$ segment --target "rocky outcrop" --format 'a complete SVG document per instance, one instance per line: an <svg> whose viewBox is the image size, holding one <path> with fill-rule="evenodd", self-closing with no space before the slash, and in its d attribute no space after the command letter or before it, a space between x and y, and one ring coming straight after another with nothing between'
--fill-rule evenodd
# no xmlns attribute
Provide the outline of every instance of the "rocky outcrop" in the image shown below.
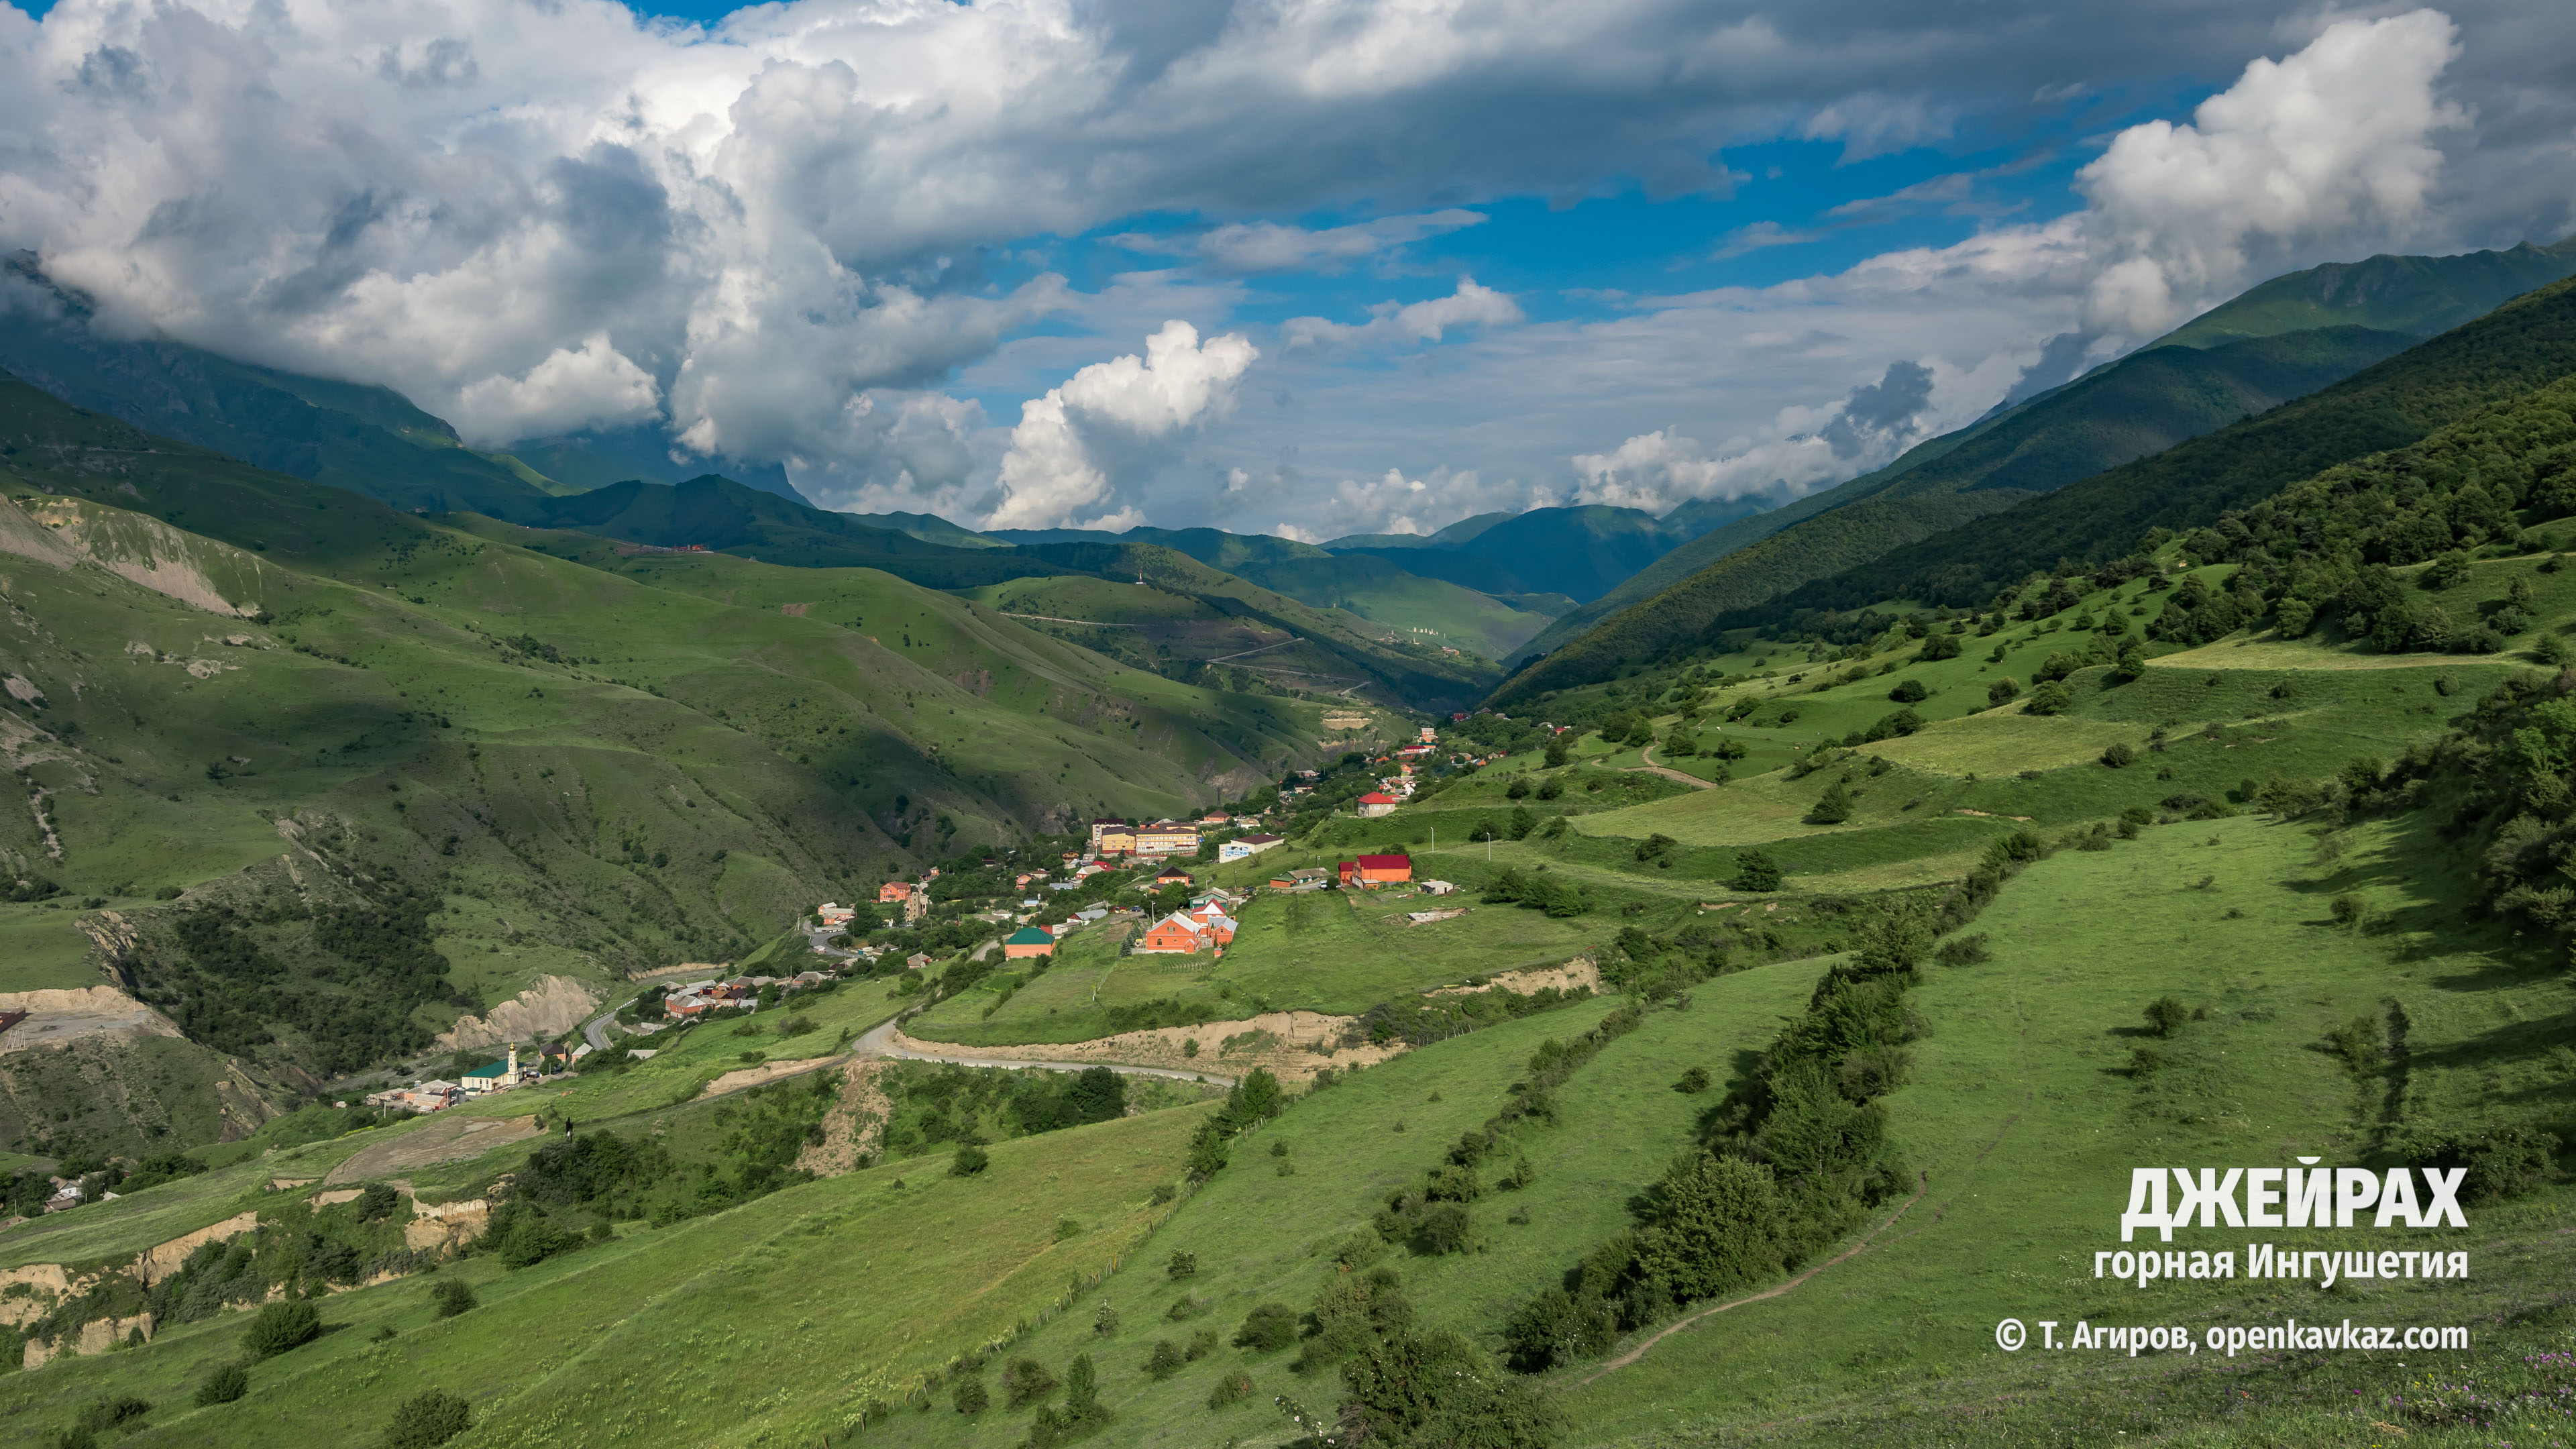
<svg viewBox="0 0 2576 1449"><path fill-rule="evenodd" d="M82 1325L67 1347L77 1355L90 1356L109 1352L137 1331L147 1344L154 1336L154 1317L148 1312L128 1318L101 1318ZM64 1342L48 1343L32 1339L25 1342L22 1354L22 1368L31 1371L42 1367L66 1349Z"/></svg>
<svg viewBox="0 0 2576 1449"><path fill-rule="evenodd" d="M437 1035L437 1042L450 1051L517 1041L550 1040L581 1024L595 1009L601 998L590 988L568 976L541 976L535 986L494 1007L484 1016L460 1016L453 1030Z"/></svg>
<svg viewBox="0 0 2576 1449"><path fill-rule="evenodd" d="M444 1204L426 1204L413 1201L414 1219L405 1225L406 1247L415 1251L461 1245L480 1236L489 1226L491 1206L489 1200L480 1198Z"/></svg>
<svg viewBox="0 0 2576 1449"><path fill-rule="evenodd" d="M258 1228L258 1214L252 1211L246 1211L222 1221L180 1236L150 1249L136 1258L130 1271L146 1289L179 1270L196 1249L210 1242L222 1242Z"/></svg>
<svg viewBox="0 0 2576 1449"><path fill-rule="evenodd" d="M0 1323L12 1327L21 1327L42 1317L72 1289L66 1270L59 1264L45 1263L26 1265L0 1273Z"/></svg>

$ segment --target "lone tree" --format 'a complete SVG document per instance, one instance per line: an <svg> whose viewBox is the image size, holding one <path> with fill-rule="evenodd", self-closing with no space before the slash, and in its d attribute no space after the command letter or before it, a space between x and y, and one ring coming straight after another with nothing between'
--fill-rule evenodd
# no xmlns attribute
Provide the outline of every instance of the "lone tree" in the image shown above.
<svg viewBox="0 0 2576 1449"><path fill-rule="evenodd" d="M2168 994L2151 1002L2144 1008L2143 1015L2150 1029L2158 1036L2171 1037L2189 1018L2189 1010L2176 998Z"/></svg>
<svg viewBox="0 0 2576 1449"><path fill-rule="evenodd" d="M1838 781L1829 785L1804 818L1808 824L1837 824L1846 822L1850 817L1852 810L1850 798Z"/></svg>
<svg viewBox="0 0 2576 1449"><path fill-rule="evenodd" d="M953 1157L949 1175L959 1177L975 1175L985 1170L989 1164L989 1155L980 1147L971 1143L960 1146Z"/></svg>

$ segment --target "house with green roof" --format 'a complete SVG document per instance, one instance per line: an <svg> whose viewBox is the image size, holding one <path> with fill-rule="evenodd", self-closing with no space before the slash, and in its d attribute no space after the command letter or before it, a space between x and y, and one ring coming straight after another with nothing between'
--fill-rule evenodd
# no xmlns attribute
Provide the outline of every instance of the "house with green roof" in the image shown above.
<svg viewBox="0 0 2576 1449"><path fill-rule="evenodd" d="M1004 953L1007 959L1016 959L1051 956L1058 942L1055 934L1042 927L1030 926L1014 933L1004 941Z"/></svg>

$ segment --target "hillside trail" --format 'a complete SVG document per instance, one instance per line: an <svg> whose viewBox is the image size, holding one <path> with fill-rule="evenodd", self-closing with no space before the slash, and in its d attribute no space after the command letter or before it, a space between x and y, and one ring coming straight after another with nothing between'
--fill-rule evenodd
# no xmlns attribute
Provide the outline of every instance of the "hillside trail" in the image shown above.
<svg viewBox="0 0 2576 1449"><path fill-rule="evenodd" d="M1921 1176L1917 1192L1869 1234L1841 1252L1768 1289L1712 1307L1675 1322L1588 1375L1565 1386L1571 1388L1582 1388L1617 1370L1637 1362L1658 1343L1708 1317L1748 1304L1785 1296L1826 1269L1857 1256L1906 1215L1928 1193L1928 1173Z"/></svg>
<svg viewBox="0 0 2576 1449"><path fill-rule="evenodd" d="M1654 746L1650 744L1640 749L1641 766L1629 768L1656 774L1665 778L1699 789L1715 788L1714 782L1696 777L1676 769L1656 764L1652 759Z"/></svg>

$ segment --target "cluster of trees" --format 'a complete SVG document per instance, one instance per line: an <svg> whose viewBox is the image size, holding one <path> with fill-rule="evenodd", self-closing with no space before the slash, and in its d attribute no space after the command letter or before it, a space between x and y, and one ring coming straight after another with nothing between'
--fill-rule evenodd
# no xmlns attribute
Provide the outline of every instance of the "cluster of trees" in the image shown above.
<svg viewBox="0 0 2576 1449"><path fill-rule="evenodd" d="M427 1047L431 1035L413 1016L424 1005L464 1007L472 1004L448 979L449 962L431 947L431 916L440 908L439 881L411 882L390 867L374 866L353 874L361 898L314 911L283 889L245 909L214 901L171 914L166 935L151 936L135 960L139 996L168 1013L189 1036L227 1053L252 1056L275 1041L280 1028L292 1033L307 1068L325 1075L356 1071Z"/></svg>
<svg viewBox="0 0 2576 1449"><path fill-rule="evenodd" d="M1528 872L1508 867L1486 884L1480 898L1487 904L1516 904L1524 908L1540 910L1550 917L1567 918L1583 915L1592 910L1592 901L1588 891L1579 883L1547 870L1544 866Z"/></svg>
<svg viewBox="0 0 2576 1449"><path fill-rule="evenodd" d="M886 1157L900 1157L933 1150L944 1144L976 1146L994 1140L1042 1133L1117 1118L1127 1110L1127 1078L1102 1066L1077 1073L1021 1072L930 1063L897 1063L882 1071L877 1084L892 1106L880 1145Z"/></svg>

